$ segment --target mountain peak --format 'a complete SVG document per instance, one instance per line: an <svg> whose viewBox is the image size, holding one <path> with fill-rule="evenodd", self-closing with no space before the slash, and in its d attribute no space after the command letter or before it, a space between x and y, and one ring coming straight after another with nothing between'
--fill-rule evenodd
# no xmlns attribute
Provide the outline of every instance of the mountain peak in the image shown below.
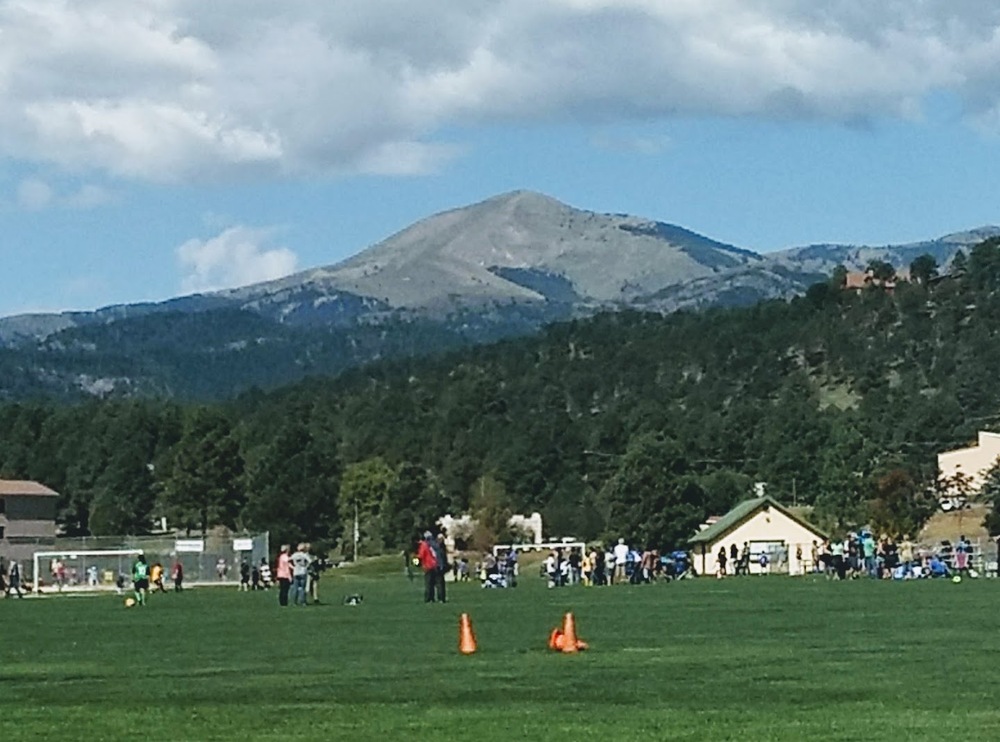
<svg viewBox="0 0 1000 742"><path fill-rule="evenodd" d="M540 192L524 189L517 189L490 197L479 203L484 204L502 205L507 204L554 205L565 208L568 206L557 199L546 194Z"/></svg>

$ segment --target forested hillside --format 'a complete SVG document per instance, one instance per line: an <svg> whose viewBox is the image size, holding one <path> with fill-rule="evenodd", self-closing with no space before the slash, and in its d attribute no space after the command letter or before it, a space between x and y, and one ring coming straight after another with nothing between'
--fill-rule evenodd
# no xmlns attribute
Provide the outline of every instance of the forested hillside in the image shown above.
<svg viewBox="0 0 1000 742"><path fill-rule="evenodd" d="M666 316L620 312L552 326L539 336L461 350L442 357L377 363L333 379L313 379L274 393L253 393L225 406L185 407L165 402L96 402L70 407L19 404L0 407L0 475L41 480L64 494L63 517L67 530L106 533L144 530L157 515L192 531L215 525L270 529L277 539L305 537L331 546L342 541L356 504L360 513L363 550L405 548L417 531L445 512L473 510L488 530L499 531L506 512L541 510L551 534L589 538L618 534L661 547L681 544L706 515L723 512L760 481L782 502L814 505L817 516L833 529L873 520L889 531L913 531L934 506L925 485L933 479L934 453L974 438L976 430L1000 423L1000 241L991 239L956 259L951 276L936 278L932 259L916 264L915 281L888 288L876 283L857 293L841 288L842 274L812 287L802 299Z"/></svg>

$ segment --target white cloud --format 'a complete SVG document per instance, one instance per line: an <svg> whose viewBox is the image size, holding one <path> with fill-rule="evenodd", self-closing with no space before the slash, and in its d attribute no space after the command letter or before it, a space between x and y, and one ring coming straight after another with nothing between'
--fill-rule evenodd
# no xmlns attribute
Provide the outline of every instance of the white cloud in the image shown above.
<svg viewBox="0 0 1000 742"><path fill-rule="evenodd" d="M247 227L238 226L228 228L215 237L206 240L192 239L177 248L176 253L182 272L181 290L185 293L196 293L243 286L288 275L296 270L298 259L293 251L285 247L265 248L265 244L272 236L271 230L253 229Z"/></svg>
<svg viewBox="0 0 1000 742"><path fill-rule="evenodd" d="M831 0L822 3L777 0L439 0L435 2L332 0L212 0L87 0L0 0L0 154L73 168L94 168L119 176L160 181L345 173L411 174L432 171L458 151L438 137L452 127L511 121L566 120L604 123L701 114L852 122L880 116L918 117L927 95L947 90L963 101L971 121L992 125L1000 108L1000 5L969 0L942 2Z"/></svg>
<svg viewBox="0 0 1000 742"><path fill-rule="evenodd" d="M68 192L61 192L55 187L39 177L29 177L20 181L16 188L15 201L19 208L29 211L38 211L59 207L65 207L84 210L98 207L113 202L115 198L114 194L102 186L86 183L76 186L76 189Z"/></svg>
<svg viewBox="0 0 1000 742"><path fill-rule="evenodd" d="M115 195L110 191L104 187L92 184L83 184L75 191L65 196L63 200L70 207L84 210L98 207L111 203L115 200Z"/></svg>
<svg viewBox="0 0 1000 742"><path fill-rule="evenodd" d="M46 208L52 202L54 195L53 189L44 181L38 178L26 178L18 184L16 197L17 203L21 208L31 211L38 211Z"/></svg>
<svg viewBox="0 0 1000 742"><path fill-rule="evenodd" d="M601 133L591 137L590 142L593 147L610 152L628 153L646 156L653 156L661 154L670 147L670 137Z"/></svg>

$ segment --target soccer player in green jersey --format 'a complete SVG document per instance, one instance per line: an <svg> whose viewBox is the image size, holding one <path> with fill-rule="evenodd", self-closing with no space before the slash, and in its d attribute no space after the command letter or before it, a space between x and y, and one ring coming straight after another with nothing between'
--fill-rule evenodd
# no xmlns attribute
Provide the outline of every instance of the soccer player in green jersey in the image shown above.
<svg viewBox="0 0 1000 742"><path fill-rule="evenodd" d="M147 592L149 587L149 568L144 555L140 553L132 567L132 577L134 585L135 598L138 605L145 605Z"/></svg>

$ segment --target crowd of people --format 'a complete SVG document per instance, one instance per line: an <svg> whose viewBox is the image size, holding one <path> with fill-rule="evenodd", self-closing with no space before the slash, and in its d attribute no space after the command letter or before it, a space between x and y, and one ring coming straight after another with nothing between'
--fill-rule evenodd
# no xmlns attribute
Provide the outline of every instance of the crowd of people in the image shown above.
<svg viewBox="0 0 1000 742"><path fill-rule="evenodd" d="M619 538L612 547L596 545L588 549L572 547L567 551L561 548L553 549L543 562L542 571L550 588L578 585L591 586L605 586L617 584L647 584L663 579L676 579L693 574L690 561L686 552L672 552L663 556L656 548L639 549L628 545L624 538Z"/></svg>
<svg viewBox="0 0 1000 742"><path fill-rule="evenodd" d="M303 606L320 603L319 586L322 572L329 566L326 559L313 555L310 544L304 542L298 544L293 553L289 544L281 545L273 573L278 585L278 601L280 606L296 605ZM260 567L249 571L250 584L247 589L269 589L271 585L271 568L263 558Z"/></svg>
<svg viewBox="0 0 1000 742"><path fill-rule="evenodd" d="M978 576L972 565L973 545L963 534L954 545L946 542L937 551L920 548L907 538L899 543L886 537L877 540L870 531L849 532L846 537L821 543L813 542L811 560L814 572L825 574L827 578L843 580L864 577L875 579L903 579L936 578L954 576Z"/></svg>

